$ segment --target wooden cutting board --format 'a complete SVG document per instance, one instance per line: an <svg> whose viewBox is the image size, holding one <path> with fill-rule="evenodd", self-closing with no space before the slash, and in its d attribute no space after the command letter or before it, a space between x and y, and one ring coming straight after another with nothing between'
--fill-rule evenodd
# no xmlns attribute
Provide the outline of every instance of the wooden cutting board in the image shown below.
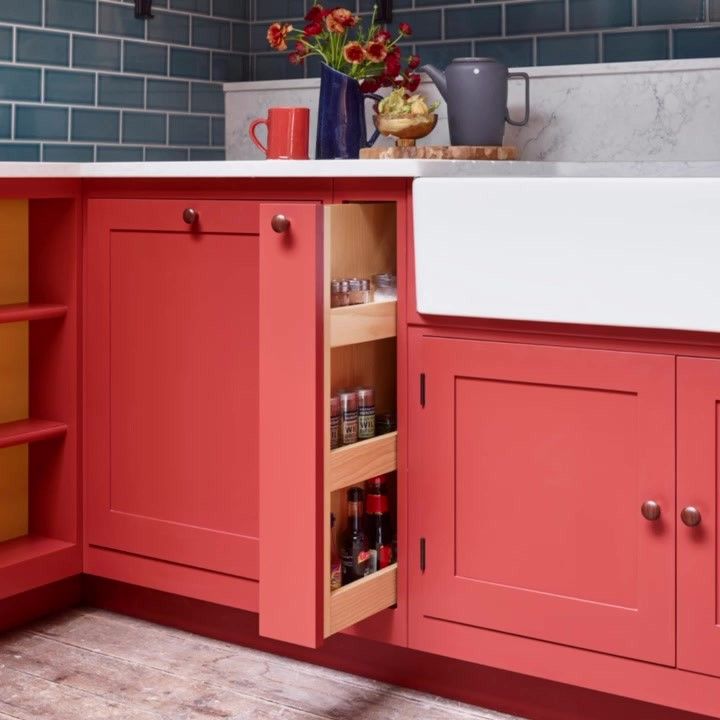
<svg viewBox="0 0 720 720"><path fill-rule="evenodd" d="M428 159L451 160L516 160L519 154L517 148L512 146L444 146L419 145L408 147L381 147L360 149L360 159Z"/></svg>

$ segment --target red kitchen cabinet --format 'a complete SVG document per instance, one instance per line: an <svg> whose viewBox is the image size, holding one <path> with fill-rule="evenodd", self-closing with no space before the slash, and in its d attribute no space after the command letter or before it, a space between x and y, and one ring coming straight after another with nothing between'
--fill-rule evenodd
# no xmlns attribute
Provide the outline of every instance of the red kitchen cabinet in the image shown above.
<svg viewBox="0 0 720 720"><path fill-rule="evenodd" d="M433 651L422 639L424 618L468 629L467 648L474 644L469 628L480 628L662 664L675 665L675 541L674 412L675 360L671 356L435 337L418 330L411 335L411 383L422 382L422 397L410 406L410 547L411 646ZM651 522L640 513L644 501L654 501L661 507L661 518Z"/></svg>
<svg viewBox="0 0 720 720"><path fill-rule="evenodd" d="M720 360L682 357L678 359L677 383L678 441L678 513L683 514L677 530L678 546L678 667L720 677L720 561L718 531L720 447Z"/></svg>
<svg viewBox="0 0 720 720"><path fill-rule="evenodd" d="M258 203L233 201L137 200L92 199L87 205L85 324L86 332L85 434L86 536L87 545L255 581L258 577ZM169 572L165 567L146 562L142 571L152 587L153 575ZM117 555L116 564L127 559Z"/></svg>

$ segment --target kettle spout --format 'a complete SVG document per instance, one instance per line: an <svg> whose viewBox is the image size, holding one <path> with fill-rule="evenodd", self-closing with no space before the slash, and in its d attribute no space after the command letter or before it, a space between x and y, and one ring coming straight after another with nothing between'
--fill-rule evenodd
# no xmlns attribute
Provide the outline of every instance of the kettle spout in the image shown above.
<svg viewBox="0 0 720 720"><path fill-rule="evenodd" d="M419 68L420 72L425 72L431 79L438 89L443 98L446 102L448 101L447 94L447 81L444 73L432 65L428 64Z"/></svg>

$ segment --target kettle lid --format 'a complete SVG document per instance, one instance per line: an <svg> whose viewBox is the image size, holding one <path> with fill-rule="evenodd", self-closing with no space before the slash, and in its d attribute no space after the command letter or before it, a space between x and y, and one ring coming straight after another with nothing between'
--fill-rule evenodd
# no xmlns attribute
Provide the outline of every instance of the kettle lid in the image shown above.
<svg viewBox="0 0 720 720"><path fill-rule="evenodd" d="M480 63L494 63L501 64L498 60L488 57L466 57L462 58L456 58L452 60L452 64L459 63L471 63L475 64Z"/></svg>

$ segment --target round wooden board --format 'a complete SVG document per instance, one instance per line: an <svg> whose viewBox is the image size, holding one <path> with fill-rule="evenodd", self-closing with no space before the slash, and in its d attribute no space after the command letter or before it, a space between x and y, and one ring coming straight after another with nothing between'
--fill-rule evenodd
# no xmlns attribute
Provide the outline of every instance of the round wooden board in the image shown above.
<svg viewBox="0 0 720 720"><path fill-rule="evenodd" d="M403 147L365 148L360 151L360 159L428 159L451 160L515 160L519 157L517 148L512 146L440 146L419 145L408 147Z"/></svg>

